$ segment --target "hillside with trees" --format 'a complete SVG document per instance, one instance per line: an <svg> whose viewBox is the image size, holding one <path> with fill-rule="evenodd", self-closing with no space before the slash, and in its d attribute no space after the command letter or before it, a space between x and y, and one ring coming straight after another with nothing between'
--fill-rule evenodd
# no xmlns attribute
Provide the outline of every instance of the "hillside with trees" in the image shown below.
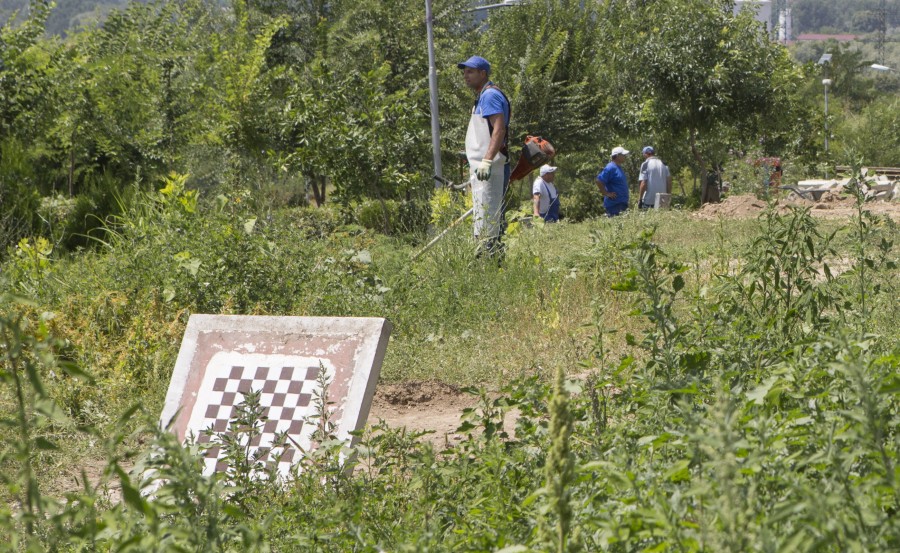
<svg viewBox="0 0 900 553"><path fill-rule="evenodd" d="M48 34L64 35L72 30L103 21L112 9L121 9L126 8L130 0L62 0L55 2L56 5L48 17L46 23L46 30ZM28 0L0 0L0 21L5 21L17 13L19 20L28 14Z"/></svg>
<svg viewBox="0 0 900 553"><path fill-rule="evenodd" d="M838 2L831 0L795 0L791 3L795 33L867 33L879 31L881 24L881 11L884 7L884 18L886 29L890 31L900 26L900 3L896 0L842 0Z"/></svg>
<svg viewBox="0 0 900 553"><path fill-rule="evenodd" d="M847 0L839 2L828 0L791 0L790 4L793 10L795 32L801 33L828 32L848 32L865 33L877 31L880 27L880 10L884 4L887 28L892 29L900 26L900 5L897 0ZM102 20L111 9L120 9L126 7L130 0L59 0L47 22L47 32L53 34L65 34L68 30L84 24ZM5 21L16 11L27 12L29 0L0 0L0 22ZM154 0L136 0L143 2L149 2ZM263 6L268 2L259 2Z"/></svg>

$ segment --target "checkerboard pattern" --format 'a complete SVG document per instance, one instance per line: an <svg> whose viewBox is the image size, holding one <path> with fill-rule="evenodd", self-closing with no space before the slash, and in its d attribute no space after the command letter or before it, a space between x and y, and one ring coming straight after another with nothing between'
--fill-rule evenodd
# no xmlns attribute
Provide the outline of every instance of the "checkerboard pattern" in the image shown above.
<svg viewBox="0 0 900 553"><path fill-rule="evenodd" d="M265 422L261 434L250 443L250 455L259 453L262 461L274 460L277 455L271 451L276 433L287 432L290 441L306 449L310 444L309 436L315 428L303 422L315 414L313 395L318 389L317 378L321 367L306 360L306 366L261 366L251 364L209 367L200 388L191 419L191 428L203 430L196 439L200 444L213 444L206 452L206 472L224 471L226 466L222 459L224 453L221 446L217 445L213 433L227 433L230 419L248 391L260 391L260 404L264 409ZM299 458L300 452L295 447L286 447L278 465L278 471L284 476L288 475L292 466Z"/></svg>

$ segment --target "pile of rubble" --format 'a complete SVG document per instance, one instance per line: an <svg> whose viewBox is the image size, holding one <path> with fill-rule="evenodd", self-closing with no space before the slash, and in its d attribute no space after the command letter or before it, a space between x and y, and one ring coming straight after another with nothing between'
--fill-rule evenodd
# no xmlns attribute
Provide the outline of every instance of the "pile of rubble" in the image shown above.
<svg viewBox="0 0 900 553"><path fill-rule="evenodd" d="M900 168L863 168L862 173L868 175L861 186L862 191L867 201L873 200L880 201L900 201ZM792 194L804 199L818 202L828 195L827 201L833 201L833 198L844 194L846 186L853 180L849 177L840 179L812 179L799 181L796 186L783 186L779 188L790 190ZM839 167L838 170L848 170L849 168Z"/></svg>

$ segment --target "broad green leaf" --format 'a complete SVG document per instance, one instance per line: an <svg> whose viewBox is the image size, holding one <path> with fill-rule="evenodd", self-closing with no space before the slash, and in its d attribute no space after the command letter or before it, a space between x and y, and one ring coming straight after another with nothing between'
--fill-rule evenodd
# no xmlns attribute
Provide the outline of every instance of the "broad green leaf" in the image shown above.
<svg viewBox="0 0 900 553"><path fill-rule="evenodd" d="M780 378L777 376L770 376L760 385L746 394L747 398L757 405L763 405L767 396Z"/></svg>
<svg viewBox="0 0 900 553"><path fill-rule="evenodd" d="M48 398L42 398L35 401L35 410L54 422L66 425L70 423L70 420L56 402Z"/></svg>

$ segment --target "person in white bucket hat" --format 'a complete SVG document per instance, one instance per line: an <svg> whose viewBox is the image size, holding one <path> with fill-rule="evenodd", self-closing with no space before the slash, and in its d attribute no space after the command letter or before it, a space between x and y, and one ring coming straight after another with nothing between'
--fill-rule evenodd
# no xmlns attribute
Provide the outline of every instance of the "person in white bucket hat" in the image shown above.
<svg viewBox="0 0 900 553"><path fill-rule="evenodd" d="M554 183L557 167L546 164L540 167L539 172L540 176L536 178L533 184L533 213L534 217L541 217L547 222L555 222L559 221L559 210L560 204L559 195Z"/></svg>

